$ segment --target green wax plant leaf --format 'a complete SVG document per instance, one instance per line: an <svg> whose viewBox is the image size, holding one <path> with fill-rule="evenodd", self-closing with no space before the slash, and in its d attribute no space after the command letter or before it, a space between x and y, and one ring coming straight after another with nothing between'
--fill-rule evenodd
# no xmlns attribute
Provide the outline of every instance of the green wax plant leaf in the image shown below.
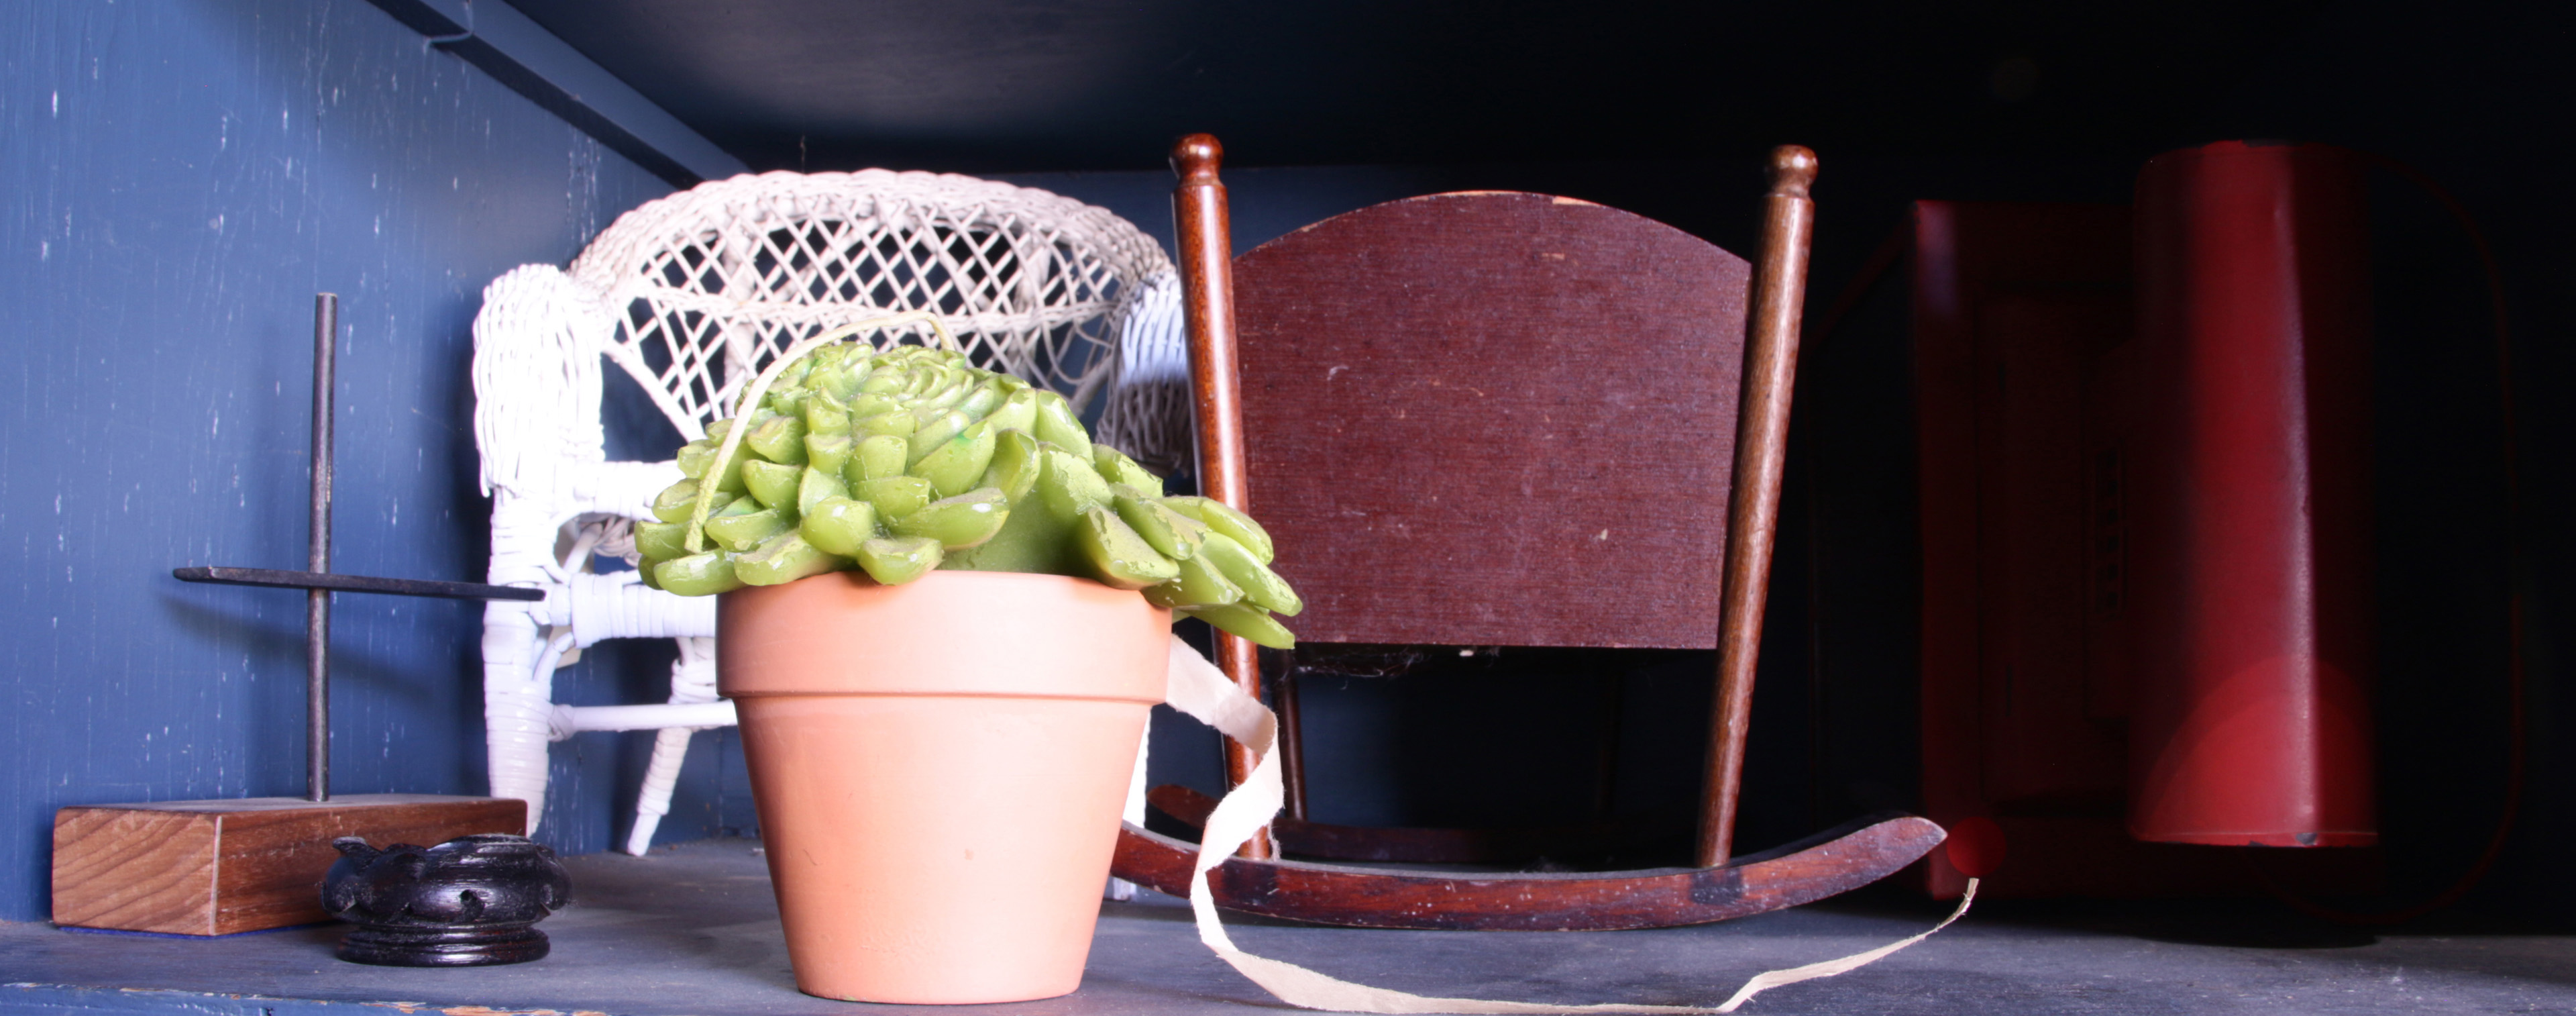
<svg viewBox="0 0 2576 1016"><path fill-rule="evenodd" d="M749 551L772 536L793 528L796 522L785 512L775 507L745 514L724 516L708 520L706 527L707 534L726 549L741 552Z"/></svg>
<svg viewBox="0 0 2576 1016"><path fill-rule="evenodd" d="M766 461L751 461L744 466L744 480L752 496L765 506L771 507L792 506L801 476L806 471L803 467Z"/></svg>
<svg viewBox="0 0 2576 1016"><path fill-rule="evenodd" d="M903 435L869 435L857 444L852 457L844 469L844 476L854 485L865 481L903 475L908 461L908 441Z"/></svg>
<svg viewBox="0 0 2576 1016"><path fill-rule="evenodd" d="M806 453L803 442L806 435L806 424L800 416L780 415L766 420L755 426L745 440L745 446L771 462L789 465L804 465Z"/></svg>
<svg viewBox="0 0 2576 1016"><path fill-rule="evenodd" d="M894 585L912 581L937 568L943 559L942 547L935 538L914 536L877 537L864 541L858 549L857 560L862 569L881 584Z"/></svg>
<svg viewBox="0 0 2576 1016"><path fill-rule="evenodd" d="M735 564L736 576L748 585L776 585L835 570L834 556L813 546L797 531L791 530L775 535L753 551L740 557Z"/></svg>
<svg viewBox="0 0 2576 1016"><path fill-rule="evenodd" d="M1207 498L1164 495L1164 481L1115 448L1094 442L1063 395L972 365L956 350L903 345L876 351L823 338L795 348L742 391L751 417L717 420L677 455L682 481L657 494L634 534L646 585L681 595L709 595L855 568L882 584L901 584L941 568L1067 575L1102 582L1267 646L1293 646L1293 637L1271 614L1294 615L1304 604L1270 565L1274 550L1269 534L1246 514Z"/></svg>
<svg viewBox="0 0 2576 1016"><path fill-rule="evenodd" d="M800 521L800 531L809 543L829 553L846 557L854 556L863 541L878 537L875 508L871 503L843 497L827 497L815 503Z"/></svg>
<svg viewBox="0 0 2576 1016"><path fill-rule="evenodd" d="M963 550L987 542L1003 528L1010 513L1006 498L997 488L984 488L932 502L894 522L890 527L896 535L929 537L939 540L944 550Z"/></svg>

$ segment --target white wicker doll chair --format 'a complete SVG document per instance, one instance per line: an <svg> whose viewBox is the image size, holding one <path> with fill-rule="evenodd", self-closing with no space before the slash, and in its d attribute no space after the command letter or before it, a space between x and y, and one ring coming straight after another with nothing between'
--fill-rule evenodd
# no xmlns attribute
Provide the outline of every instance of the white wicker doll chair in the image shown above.
<svg viewBox="0 0 2576 1016"><path fill-rule="evenodd" d="M684 598L638 586L633 570L593 570L595 557L632 555L631 522L650 518L650 499L681 476L673 462L607 462L600 413L604 358L624 369L686 438L694 440L759 368L792 342L846 322L911 310L934 311L978 364L1064 390L1079 408L1109 386L1124 347L1134 350L1138 385L1112 402L1148 457L1175 462L1167 418L1178 408L1178 279L1159 245L1111 212L1043 191L958 176L871 170L853 173L743 175L651 202L619 218L566 270L527 264L492 282L474 326L476 423L485 492L494 498L490 582L546 589L543 603L495 602L487 607L483 645L491 793L528 801L530 833L541 823L548 776L548 744L587 730L659 729L625 851L644 854L668 805L691 734L734 723L732 704L715 696L713 597ZM679 640L667 704L583 707L552 703L552 674L582 647L624 636ZM1142 821L1140 781L1128 817Z"/></svg>

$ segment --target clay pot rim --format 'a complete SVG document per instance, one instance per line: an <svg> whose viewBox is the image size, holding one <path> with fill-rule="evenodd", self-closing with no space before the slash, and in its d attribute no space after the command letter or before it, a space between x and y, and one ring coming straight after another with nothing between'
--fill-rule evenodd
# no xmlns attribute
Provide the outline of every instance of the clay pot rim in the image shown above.
<svg viewBox="0 0 2576 1016"><path fill-rule="evenodd" d="M1156 704L1164 698L1160 667L1140 668L1115 684L1085 688L1065 687L1060 676L976 665L977 658L1027 658L1034 628L1107 632L1132 624L1169 631L1172 612L1147 603L1139 593L1072 576L1009 572L938 571L913 582L894 586L880 584L858 572L828 573L777 586L749 587L720 595L718 603L719 693L729 698L829 696L1036 698ZM879 640L845 633L849 669L813 668L788 675L769 671L749 675L723 663L746 639L804 637L835 626L870 626L887 634ZM884 654L951 657L956 665L888 673L861 661ZM1042 611L1054 619L1052 624L1017 629L1006 622L1010 616ZM919 647L923 638L946 640L940 652L930 654ZM1083 652L1078 642L1053 646L1057 652Z"/></svg>

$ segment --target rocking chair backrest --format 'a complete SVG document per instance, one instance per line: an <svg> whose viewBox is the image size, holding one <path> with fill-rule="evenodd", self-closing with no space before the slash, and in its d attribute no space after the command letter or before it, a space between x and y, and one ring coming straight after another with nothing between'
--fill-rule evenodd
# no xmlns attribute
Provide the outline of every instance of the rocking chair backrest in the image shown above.
<svg viewBox="0 0 2576 1016"><path fill-rule="evenodd" d="M1309 605L1291 624L1301 639L1327 642L1699 648L1716 647L1750 270L1746 261L1668 225L1588 202L1520 192L1469 192L1400 200L1337 216L1268 243L1237 258L1233 278L1249 500L1284 549L1278 565Z"/></svg>
<svg viewBox="0 0 2576 1016"><path fill-rule="evenodd" d="M1302 639L1449 645L1716 646L1719 662L1695 863L1715 867L1729 857L1782 476L1812 216L1813 153L1794 145L1774 150L1757 267L1654 222L1572 199L1484 191L1378 205L1306 228L1232 261L1217 139L1193 134L1174 147L1176 215L1203 493L1264 518L1288 554L1276 566L1306 593L1309 609L1290 626ZM1250 642L1221 635L1217 657L1239 687L1258 693L1260 664ZM1228 743L1228 781L1239 784L1254 764L1248 749ZM1265 837L1247 845L1248 857L1270 856Z"/></svg>

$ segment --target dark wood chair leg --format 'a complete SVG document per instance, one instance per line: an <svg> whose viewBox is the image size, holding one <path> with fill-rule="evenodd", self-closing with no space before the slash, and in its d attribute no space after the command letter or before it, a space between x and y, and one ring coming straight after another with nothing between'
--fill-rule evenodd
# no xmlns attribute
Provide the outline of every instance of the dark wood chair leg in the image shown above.
<svg viewBox="0 0 2576 1016"><path fill-rule="evenodd" d="M1302 716L1300 683L1293 661L1277 677L1275 692L1275 707L1280 723L1278 748L1281 758L1285 800L1284 813L1290 819L1302 822L1308 820L1307 799L1308 791L1302 746Z"/></svg>
<svg viewBox="0 0 2576 1016"><path fill-rule="evenodd" d="M1695 861L1701 868L1723 867L1731 854L1744 750L1773 549L1813 216L1809 190L1818 166L1814 153L1800 146L1782 146L1772 153L1772 188L1766 199L1761 253L1752 282L1754 293L1740 406L1721 609L1720 657Z"/></svg>
<svg viewBox="0 0 2576 1016"><path fill-rule="evenodd" d="M1230 221L1225 187L1218 177L1223 148L1212 135L1194 133L1174 147L1170 161L1180 180L1174 194L1176 232L1183 265L1183 302L1193 384L1201 494L1248 513L1232 296ZM1222 631L1215 633L1218 664L1247 695L1261 699L1258 646ZM1229 786L1241 785L1256 761L1248 748L1229 739L1225 744ZM1259 859L1275 857L1275 848L1266 829L1243 847L1242 856Z"/></svg>

